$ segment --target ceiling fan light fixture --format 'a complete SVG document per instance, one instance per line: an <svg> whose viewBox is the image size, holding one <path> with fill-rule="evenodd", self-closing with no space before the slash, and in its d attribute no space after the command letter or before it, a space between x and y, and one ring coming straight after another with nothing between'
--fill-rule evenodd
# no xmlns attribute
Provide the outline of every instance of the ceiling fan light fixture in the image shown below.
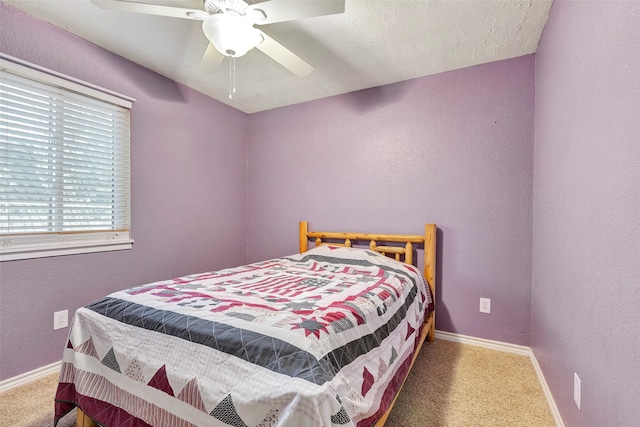
<svg viewBox="0 0 640 427"><path fill-rule="evenodd" d="M241 16L223 13L219 13L207 17L203 22L203 31L205 35L218 51L227 56L241 57L264 40L259 33L248 20Z"/></svg>

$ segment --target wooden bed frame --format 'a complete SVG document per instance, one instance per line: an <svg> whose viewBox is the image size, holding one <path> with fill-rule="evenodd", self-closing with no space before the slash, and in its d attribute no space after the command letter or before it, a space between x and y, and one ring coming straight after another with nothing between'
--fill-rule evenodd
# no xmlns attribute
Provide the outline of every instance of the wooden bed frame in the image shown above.
<svg viewBox="0 0 640 427"><path fill-rule="evenodd" d="M408 264L413 264L413 244L422 244L424 248L424 262L423 273L430 287L435 303L436 253L436 224L425 224L424 235L378 234L335 232L327 232L309 231L307 222L302 220L299 224L299 245L300 253L305 252L309 249L309 240L313 240L316 246L327 244L351 247L353 242L369 242L369 248L388 256L392 256L397 260L403 260ZM409 370L410 371L425 340L432 342L435 338L435 311L432 311L427 317L415 352L413 356ZM94 421L78 407L76 427L98 427L98 424ZM383 427L390 413L403 386L401 386L390 406L374 427ZM395 246L381 246L377 243L395 243ZM396 245L404 242L404 246Z"/></svg>

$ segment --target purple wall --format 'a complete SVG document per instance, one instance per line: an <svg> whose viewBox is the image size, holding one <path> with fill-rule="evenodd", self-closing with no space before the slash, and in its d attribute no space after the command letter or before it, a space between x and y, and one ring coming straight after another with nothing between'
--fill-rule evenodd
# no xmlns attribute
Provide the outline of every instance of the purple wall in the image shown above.
<svg viewBox="0 0 640 427"><path fill-rule="evenodd" d="M528 346L530 327L531 240L532 209L534 65L533 55L498 62L255 114L249 117L249 261L297 252L297 221L307 219L312 229L325 230L422 234L425 223L436 222L439 228L438 295L437 329ZM492 314L479 314L479 297L492 298Z"/></svg>
<svg viewBox="0 0 640 427"><path fill-rule="evenodd" d="M640 316L640 2L576 2L555 0L536 57L534 206L533 217L532 332L531 345L544 373L566 426L638 426L640 422L640 353L638 349ZM573 372L582 378L582 410L573 403Z"/></svg>
<svg viewBox="0 0 640 427"><path fill-rule="evenodd" d="M0 379L5 379L60 360L68 329L52 331L53 311L68 309L72 313L79 307L110 292L129 286L191 273L241 264L246 261L246 158L247 154L246 115L49 25L36 20L0 3L1 51L5 53L136 98L132 113L132 228L135 241L133 250L0 263L0 302L1 352Z"/></svg>

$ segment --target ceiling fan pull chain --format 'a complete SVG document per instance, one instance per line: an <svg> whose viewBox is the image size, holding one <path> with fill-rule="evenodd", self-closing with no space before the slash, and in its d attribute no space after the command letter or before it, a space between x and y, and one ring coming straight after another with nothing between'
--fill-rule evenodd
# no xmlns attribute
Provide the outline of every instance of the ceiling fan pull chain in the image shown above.
<svg viewBox="0 0 640 427"><path fill-rule="evenodd" d="M233 87L232 92L235 96L236 92L236 59L235 55L232 59L233 63Z"/></svg>
<svg viewBox="0 0 640 427"><path fill-rule="evenodd" d="M234 52L230 50L226 52L229 54L230 61L229 59L229 100L233 99L233 95L236 93L235 82L235 56Z"/></svg>

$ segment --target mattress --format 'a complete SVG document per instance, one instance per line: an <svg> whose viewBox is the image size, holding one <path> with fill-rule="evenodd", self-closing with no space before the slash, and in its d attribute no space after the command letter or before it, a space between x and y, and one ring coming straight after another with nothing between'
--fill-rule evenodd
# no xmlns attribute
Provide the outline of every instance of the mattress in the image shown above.
<svg viewBox="0 0 640 427"><path fill-rule="evenodd" d="M407 374L425 317L433 307L431 292L419 270L370 250L330 246L321 246L304 253L223 270L192 275L118 291L76 311L62 361L55 408L55 421L77 406L101 425L110 426L358 426L372 426L389 406Z"/></svg>

